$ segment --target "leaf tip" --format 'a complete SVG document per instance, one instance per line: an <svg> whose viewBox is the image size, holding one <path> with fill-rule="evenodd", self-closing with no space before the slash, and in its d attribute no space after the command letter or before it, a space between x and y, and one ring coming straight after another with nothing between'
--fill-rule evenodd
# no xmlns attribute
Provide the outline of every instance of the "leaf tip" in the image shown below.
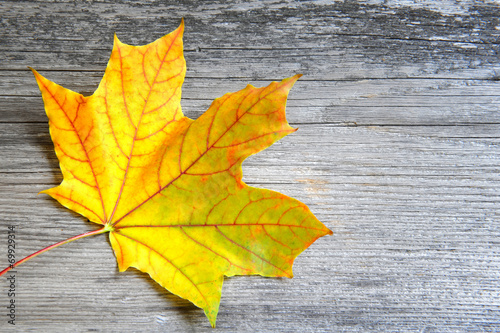
<svg viewBox="0 0 500 333"><path fill-rule="evenodd" d="M51 196L51 193L50 193L52 189L51 187L50 189L46 189L41 191L36 194L38 195L42 194L46 194L50 196Z"/></svg>
<svg viewBox="0 0 500 333"><path fill-rule="evenodd" d="M290 91L290 90L298 79L303 75L301 74L295 74L297 75L283 79L280 84L288 90L286 91Z"/></svg>
<svg viewBox="0 0 500 333"><path fill-rule="evenodd" d="M29 66L28 67L32 72L34 75L37 82L42 81L39 79L43 79L43 76L40 74L33 68Z"/></svg>
<svg viewBox="0 0 500 333"><path fill-rule="evenodd" d="M114 46L117 45L119 45L121 42L118 37L115 31L114 36Z"/></svg>
<svg viewBox="0 0 500 333"><path fill-rule="evenodd" d="M216 322L218 311L218 305L217 308L216 307L215 312L208 309L209 308L204 308L204 311L207 318L212 328L215 328L216 326Z"/></svg>
<svg viewBox="0 0 500 333"><path fill-rule="evenodd" d="M302 77L302 74L296 74L290 78L290 82L293 86L294 85L296 81Z"/></svg>
<svg viewBox="0 0 500 333"><path fill-rule="evenodd" d="M184 20L184 18L181 18L181 22L178 28L176 29L179 30L180 35L182 36L184 32L185 25Z"/></svg>
<svg viewBox="0 0 500 333"><path fill-rule="evenodd" d="M294 84L297 80L303 76L303 74L297 74L293 76L290 79L291 83Z"/></svg>

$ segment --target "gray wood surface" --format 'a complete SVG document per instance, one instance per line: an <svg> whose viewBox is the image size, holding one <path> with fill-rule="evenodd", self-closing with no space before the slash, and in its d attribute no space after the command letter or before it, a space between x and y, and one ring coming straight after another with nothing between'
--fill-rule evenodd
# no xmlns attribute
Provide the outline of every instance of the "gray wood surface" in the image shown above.
<svg viewBox="0 0 500 333"><path fill-rule="evenodd" d="M109 57L114 32L127 44L146 44L176 28L184 16L186 27L184 38L187 75L183 89L183 112L192 119L198 117L217 96L244 88L248 82L258 86L299 73L304 74L290 94L287 110L289 122L300 130L244 162L244 180L249 184L279 191L303 201L335 234L318 240L295 261L293 279L272 279L255 276L226 278L216 330L211 328L202 310L162 289L145 274L132 269L120 274L106 235L79 240L46 253L18 267L16 277L16 326L7 324L8 284L3 277L0 286L0 331L39 332L252 332L394 331L409 332L500 332L500 65L499 61L500 9L497 1L265 1L127 1L112 3L97 1L1 1L0 14L0 266L7 266L7 227L16 226L17 259L66 238L97 228L38 191L57 185L62 179L52 145L41 97L28 65L63 86L89 96L98 85Z"/></svg>

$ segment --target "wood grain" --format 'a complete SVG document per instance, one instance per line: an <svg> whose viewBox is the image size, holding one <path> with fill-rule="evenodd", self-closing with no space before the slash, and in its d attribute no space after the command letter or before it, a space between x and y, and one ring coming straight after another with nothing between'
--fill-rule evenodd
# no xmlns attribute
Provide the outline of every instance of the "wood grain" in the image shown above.
<svg viewBox="0 0 500 333"><path fill-rule="evenodd" d="M17 259L63 239L94 229L96 227L38 192L62 181L40 95L28 66L34 67L52 81L89 96L100 81L110 53L114 32L126 44L146 44L173 30L184 16L186 25L184 40L188 70L183 90L183 110L188 117L197 118L217 96L244 88L248 82L260 86L299 73L305 74L291 92L287 109L289 122L300 130L244 162L244 181L254 186L273 189L303 201L335 234L317 241L294 262L294 279L271 279L253 276L226 278L216 330L211 330L202 310L162 289L144 274L132 269L120 274L105 234L85 239L52 250L18 267L16 278L16 326L7 324L8 282L3 279L0 295L0 330L26 332L183 332L187 331L254 332L400 331L405 332L500 332L500 66L499 62L500 8L495 1L394 1L224 1L168 3L139 0L122 2L76 1L4 1L0 5L0 265L7 266L7 227L16 226Z"/></svg>

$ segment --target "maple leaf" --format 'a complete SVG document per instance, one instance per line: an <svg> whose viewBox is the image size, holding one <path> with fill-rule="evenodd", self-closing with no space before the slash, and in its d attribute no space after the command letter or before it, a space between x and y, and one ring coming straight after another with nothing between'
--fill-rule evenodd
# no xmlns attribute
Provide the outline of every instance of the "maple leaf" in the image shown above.
<svg viewBox="0 0 500 333"><path fill-rule="evenodd" d="M59 186L43 191L68 208L103 226L103 228L62 241L21 260L10 268L49 249L83 237L107 232L121 272L132 266L146 273L170 292L187 299L204 310L211 324L215 326L224 276L258 274L271 277L292 277L292 265L295 258L318 238L332 232L316 219L305 204L274 191L250 187L243 182L241 164L247 157L260 151L295 130L286 122L285 107L288 93L300 74L258 89L250 85L242 90L217 98L205 113L195 121L184 116L180 107L181 87L186 72L182 40L184 22L175 31L146 46L132 46L121 43L116 36L111 56L100 85L92 96L85 97L49 81L33 70L42 95L49 120L50 132L64 179Z"/></svg>

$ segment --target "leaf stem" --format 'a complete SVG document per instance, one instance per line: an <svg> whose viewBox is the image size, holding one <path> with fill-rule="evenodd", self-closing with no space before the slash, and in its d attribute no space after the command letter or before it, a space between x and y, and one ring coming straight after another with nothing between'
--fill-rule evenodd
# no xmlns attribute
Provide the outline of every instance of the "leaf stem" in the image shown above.
<svg viewBox="0 0 500 333"><path fill-rule="evenodd" d="M103 233L110 231L108 224L106 226L100 229L84 233L67 239L57 243L51 245L32 254L24 258L9 266L0 272L0 276L17 266L24 262L41 254L47 251L57 247L71 242L75 240Z"/></svg>

